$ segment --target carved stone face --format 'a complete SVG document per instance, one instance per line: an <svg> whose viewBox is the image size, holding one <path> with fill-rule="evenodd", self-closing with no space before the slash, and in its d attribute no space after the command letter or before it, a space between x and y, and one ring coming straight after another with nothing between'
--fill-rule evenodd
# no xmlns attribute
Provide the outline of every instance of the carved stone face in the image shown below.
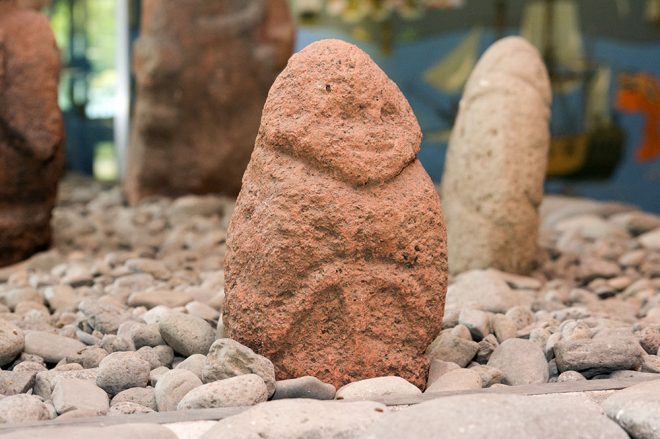
<svg viewBox="0 0 660 439"><path fill-rule="evenodd" d="M440 330L447 277L446 241L440 203L432 182L416 157L421 139L420 128L404 96L366 54L354 46L334 39L317 42L294 55L269 92L259 133L228 232L228 249L225 265L227 299L224 318L227 335L274 361L278 379L311 375L337 386L356 380L378 376L398 375L422 387L425 383L428 363L424 351Z"/></svg>

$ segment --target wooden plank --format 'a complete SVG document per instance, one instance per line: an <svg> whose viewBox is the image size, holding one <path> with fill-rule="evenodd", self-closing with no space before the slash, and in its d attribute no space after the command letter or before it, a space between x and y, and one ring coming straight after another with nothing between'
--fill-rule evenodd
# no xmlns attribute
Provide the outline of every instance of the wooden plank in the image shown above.
<svg viewBox="0 0 660 439"><path fill-rule="evenodd" d="M651 377L639 377L632 379L610 379L556 383L539 384L470 390L432 393L415 396L393 396L374 400L390 406L413 405L435 399L459 395L474 394L488 394L493 393L523 395L535 395L597 391L618 390L659 378ZM203 409L142 414L95 417L45 421L21 424L0 425L0 434L12 431L48 427L79 426L100 427L130 423L152 423L163 424L212 420L220 420L241 413L250 407L233 407L231 408ZM349 401L333 401L338 404Z"/></svg>

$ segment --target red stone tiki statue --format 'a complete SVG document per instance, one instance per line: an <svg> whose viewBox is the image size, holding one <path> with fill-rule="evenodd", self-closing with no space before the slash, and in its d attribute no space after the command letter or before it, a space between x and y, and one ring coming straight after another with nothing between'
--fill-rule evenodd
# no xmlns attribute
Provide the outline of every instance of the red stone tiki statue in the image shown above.
<svg viewBox="0 0 660 439"><path fill-rule="evenodd" d="M56 196L58 180L62 173L64 157L62 116L57 103L58 78L60 66L59 55L52 32L46 17L34 11L19 9L14 0L0 0L0 266L17 262L48 246L51 239L50 217Z"/></svg>
<svg viewBox="0 0 660 439"><path fill-rule="evenodd" d="M285 0L144 0L142 33L135 47L135 67L138 95L129 154L125 190L132 203L151 195L175 196L190 193L220 193L236 195L240 188L242 175L249 160L258 128L262 109L270 86L292 51L294 31Z"/></svg>

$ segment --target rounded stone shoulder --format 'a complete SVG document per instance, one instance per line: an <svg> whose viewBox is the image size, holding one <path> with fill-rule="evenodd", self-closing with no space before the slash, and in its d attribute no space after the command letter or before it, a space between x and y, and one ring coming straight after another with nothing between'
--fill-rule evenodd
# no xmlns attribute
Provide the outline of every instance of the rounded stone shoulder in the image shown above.
<svg viewBox="0 0 660 439"><path fill-rule="evenodd" d="M524 38L516 36L510 36L499 40L489 47L479 60L472 73L465 88L465 93L467 97L492 86L507 86L516 87L521 84L526 84L538 92L543 102L550 103L552 98L552 92L546 67L540 54L536 48ZM511 81L516 78L519 81Z"/></svg>
<svg viewBox="0 0 660 439"><path fill-rule="evenodd" d="M421 130L409 104L399 89L374 62L367 54L355 46L338 40L322 40L312 44L293 56L270 90L264 109L257 144L277 149L306 161L346 182L356 185L387 181L400 173L403 168L415 159L421 140Z"/></svg>

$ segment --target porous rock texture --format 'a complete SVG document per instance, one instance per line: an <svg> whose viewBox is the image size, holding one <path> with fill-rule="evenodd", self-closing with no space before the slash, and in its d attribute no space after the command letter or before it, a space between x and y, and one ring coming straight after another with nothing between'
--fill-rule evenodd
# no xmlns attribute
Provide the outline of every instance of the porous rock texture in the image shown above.
<svg viewBox="0 0 660 439"><path fill-rule="evenodd" d="M396 85L359 48L337 40L326 40L314 43L293 56L269 92L257 141L229 229L225 276L227 297L224 320L227 335L273 361L278 380L310 375L337 386L365 378L396 375L423 388L429 364L423 353L441 327L447 279L446 238L440 203L432 182L416 158L422 135L411 108Z"/></svg>
<svg viewBox="0 0 660 439"><path fill-rule="evenodd" d="M268 90L292 51L294 31L285 0L214 1L198 0L145 0L143 5L142 32L135 46L135 69L137 84L137 97L134 126L129 153L125 189L128 199L133 203L151 195L177 196L187 194L219 193L235 195L239 192L242 175L249 160L259 125L261 112Z"/></svg>
<svg viewBox="0 0 660 439"><path fill-rule="evenodd" d="M514 273L528 273L533 268L537 250L537 239L539 223L538 208L542 200L544 179L549 145L549 126L551 90L547 72L538 51L521 37L507 37L493 44L480 59L467 82L449 144L442 184L442 197L447 223L450 272L457 273L473 269L495 268Z"/></svg>
<svg viewBox="0 0 660 439"><path fill-rule="evenodd" d="M46 17L34 11L20 9L13 0L0 0L0 267L20 261L49 246L51 239L50 219L56 196L58 182L63 168L64 152L63 140L64 136L62 117L57 102L58 78L60 66L59 55L52 32Z"/></svg>

